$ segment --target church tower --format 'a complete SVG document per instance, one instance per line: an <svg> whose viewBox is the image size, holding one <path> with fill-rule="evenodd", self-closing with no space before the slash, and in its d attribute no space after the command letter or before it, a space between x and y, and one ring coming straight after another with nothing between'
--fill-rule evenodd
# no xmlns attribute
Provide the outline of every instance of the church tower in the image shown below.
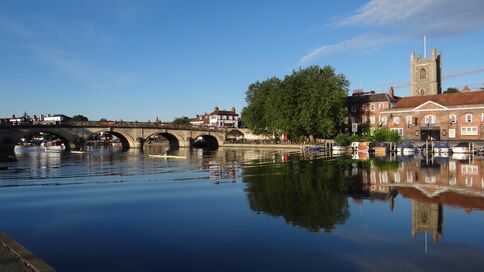
<svg viewBox="0 0 484 272"><path fill-rule="evenodd" d="M432 48L430 58L423 57L420 55L416 57L414 52L411 52L410 61L411 62L410 69L410 80L411 96L419 96L441 94L441 52L437 52L436 48Z"/></svg>

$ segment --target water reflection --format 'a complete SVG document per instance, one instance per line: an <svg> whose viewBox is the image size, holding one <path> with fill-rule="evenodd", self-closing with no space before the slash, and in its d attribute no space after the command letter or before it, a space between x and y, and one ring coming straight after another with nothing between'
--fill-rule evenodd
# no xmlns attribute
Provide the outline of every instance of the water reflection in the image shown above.
<svg viewBox="0 0 484 272"><path fill-rule="evenodd" d="M348 209L348 201L346 195L348 188L348 181L341 173L352 163L348 159L338 159L306 161L292 160L288 163L280 164L270 164L259 167L248 167L243 169L244 180L247 184L247 189L249 204L254 211L271 215L284 217L288 223L305 228L311 231L317 231L321 230L330 231L334 228L335 224L344 224L350 215Z"/></svg>
<svg viewBox="0 0 484 272"><path fill-rule="evenodd" d="M243 167L243 176L246 183L250 207L256 212L284 218L287 223L305 228L310 231L332 231L337 224L344 224L350 216L347 197L350 196L357 205L364 199L388 202L389 211L399 208L395 206L395 199L398 195L411 200L411 235L415 238L419 233L430 234L433 242L443 239L443 210L446 205L463 208L468 213L475 209L484 210L484 161L467 157L462 160L440 157L414 157L372 158L365 154L362 161L348 158L329 158L310 161L293 160L288 163L269 164L256 167Z"/></svg>
<svg viewBox="0 0 484 272"><path fill-rule="evenodd" d="M27 244L35 252L61 271L115 271L192 271L200 268L198 262L186 262L193 259L203 261L205 270L233 270L235 262L245 264L239 271L277 270L282 271L310 271L324 267L330 270L453 270L460 267L478 269L484 241L480 229L484 207L484 161L475 158L409 157L374 158L366 154L334 158L294 151L222 148L218 150L188 149L171 150L173 154L187 159L153 158L140 151L121 152L110 149L95 149L79 154L48 154L34 149L17 155L20 161L8 164L8 169L0 171L0 187L16 187L1 188L0 213L4 219L0 227ZM96 240L96 254L92 254L92 242ZM232 252L222 259L219 252Z"/></svg>

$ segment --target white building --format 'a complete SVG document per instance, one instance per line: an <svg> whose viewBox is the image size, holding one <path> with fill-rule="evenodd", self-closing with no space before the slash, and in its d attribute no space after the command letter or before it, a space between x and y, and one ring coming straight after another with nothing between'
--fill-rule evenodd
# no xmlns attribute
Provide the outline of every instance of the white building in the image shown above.
<svg viewBox="0 0 484 272"><path fill-rule="evenodd" d="M196 126L224 127L229 127L238 128L239 124L239 116L236 112L236 110L234 107L229 111L225 110L221 110L217 107L215 107L214 111L209 114L197 115L197 117L190 120L190 124Z"/></svg>

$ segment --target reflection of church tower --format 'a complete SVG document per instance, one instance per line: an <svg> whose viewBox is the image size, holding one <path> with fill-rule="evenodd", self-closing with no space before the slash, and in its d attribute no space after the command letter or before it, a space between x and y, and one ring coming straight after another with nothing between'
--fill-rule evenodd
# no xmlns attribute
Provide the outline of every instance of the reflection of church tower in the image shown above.
<svg viewBox="0 0 484 272"><path fill-rule="evenodd" d="M415 56L414 52L411 53L411 59L410 80L411 96L417 96L430 95L441 94L441 52L437 53L436 49L432 47L431 52L431 58L422 58L422 56Z"/></svg>
<svg viewBox="0 0 484 272"><path fill-rule="evenodd" d="M442 228L443 214L442 205L433 203L429 203L412 200L412 237L416 238L417 233L422 232L431 232L433 242L437 242L439 240L443 238L443 232Z"/></svg>

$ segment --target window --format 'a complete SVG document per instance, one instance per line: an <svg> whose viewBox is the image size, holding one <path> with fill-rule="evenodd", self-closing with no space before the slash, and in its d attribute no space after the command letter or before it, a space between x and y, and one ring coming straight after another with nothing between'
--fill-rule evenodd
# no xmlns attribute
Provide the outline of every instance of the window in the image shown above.
<svg viewBox="0 0 484 272"><path fill-rule="evenodd" d="M395 171L394 176L395 183L400 183L400 172L396 172Z"/></svg>
<svg viewBox="0 0 484 272"><path fill-rule="evenodd" d="M391 128L391 131L397 131L397 133L401 136L403 136L403 128Z"/></svg>
<svg viewBox="0 0 484 272"><path fill-rule="evenodd" d="M375 106L376 105L372 104L370 106L370 111L375 111Z"/></svg>
<svg viewBox="0 0 484 272"><path fill-rule="evenodd" d="M454 161L449 161L449 171L451 172L455 172L456 170L456 162Z"/></svg>
<svg viewBox="0 0 484 272"><path fill-rule="evenodd" d="M344 117L344 123L347 124L348 124L348 119L349 121L348 117Z"/></svg>
<svg viewBox="0 0 484 272"><path fill-rule="evenodd" d="M472 121L472 114L466 114L465 117L465 122L467 123L471 123Z"/></svg>
<svg viewBox="0 0 484 272"><path fill-rule="evenodd" d="M425 79L427 78L427 74L425 69L423 68L421 69L420 70L420 79Z"/></svg>
<svg viewBox="0 0 484 272"><path fill-rule="evenodd" d="M365 111L366 111L366 105L364 103L362 106L362 110Z"/></svg>
<svg viewBox="0 0 484 272"><path fill-rule="evenodd" d="M468 187L472 187L473 181L473 177L467 176L465 178L465 186Z"/></svg>
<svg viewBox="0 0 484 272"><path fill-rule="evenodd" d="M388 183L388 175L386 171L382 172L380 174L380 183L384 183L384 184Z"/></svg>
<svg viewBox="0 0 484 272"><path fill-rule="evenodd" d="M398 117L394 117L393 120L394 124L399 125L400 123L400 118Z"/></svg>
<svg viewBox="0 0 484 272"><path fill-rule="evenodd" d="M425 176L425 183L435 183L436 181L436 177L434 176Z"/></svg>
<svg viewBox="0 0 484 272"><path fill-rule="evenodd" d="M387 125L387 117L383 116L385 117L381 117L381 124L383 125Z"/></svg>
<svg viewBox="0 0 484 272"><path fill-rule="evenodd" d="M409 183L413 183L413 172L411 171L407 171L406 174L407 178L407 182Z"/></svg>
<svg viewBox="0 0 484 272"><path fill-rule="evenodd" d="M461 166L461 172L464 174L473 175L477 175L478 173L478 166L476 165L464 164L462 165Z"/></svg>
<svg viewBox="0 0 484 272"><path fill-rule="evenodd" d="M455 114L451 114L450 116L449 114L449 119L451 124L455 124L457 122L457 118Z"/></svg>
<svg viewBox="0 0 484 272"><path fill-rule="evenodd" d="M354 114L356 111L356 106L352 105L351 108L351 110Z"/></svg>
<svg viewBox="0 0 484 272"><path fill-rule="evenodd" d="M384 109L384 104L383 103L379 103L379 108L380 110Z"/></svg>
<svg viewBox="0 0 484 272"><path fill-rule="evenodd" d="M432 115L428 115L426 116L425 117L425 124L435 124L436 122L436 116Z"/></svg>
<svg viewBox="0 0 484 272"><path fill-rule="evenodd" d="M366 116L362 116L362 123L365 124L367 123L367 117Z"/></svg>
<svg viewBox="0 0 484 272"><path fill-rule="evenodd" d="M370 116L370 124L375 124L375 116Z"/></svg>
<svg viewBox="0 0 484 272"><path fill-rule="evenodd" d="M456 185L457 181L457 180L456 176L451 176L449 180L449 185Z"/></svg>
<svg viewBox="0 0 484 272"><path fill-rule="evenodd" d="M376 184L376 173L373 171L371 171L370 176L370 180L371 184Z"/></svg>
<svg viewBox="0 0 484 272"><path fill-rule="evenodd" d="M375 128L370 128L370 136L374 136Z"/></svg>
<svg viewBox="0 0 484 272"><path fill-rule="evenodd" d="M412 123L412 116L407 116L406 119L406 124L408 125L412 125L413 121Z"/></svg>
<svg viewBox="0 0 484 272"><path fill-rule="evenodd" d="M449 129L448 134L450 139L451 138L455 138L455 133L456 135L455 130L456 129Z"/></svg>
<svg viewBox="0 0 484 272"><path fill-rule="evenodd" d="M481 122L484 122L484 113L481 113Z"/></svg>
<svg viewBox="0 0 484 272"><path fill-rule="evenodd" d="M477 127L461 127L461 135L478 135Z"/></svg>

